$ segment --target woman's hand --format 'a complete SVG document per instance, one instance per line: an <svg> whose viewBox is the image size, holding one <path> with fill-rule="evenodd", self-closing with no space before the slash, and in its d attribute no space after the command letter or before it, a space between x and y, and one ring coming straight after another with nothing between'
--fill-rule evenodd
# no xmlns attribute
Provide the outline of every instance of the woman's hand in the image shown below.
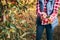
<svg viewBox="0 0 60 40"><path fill-rule="evenodd" d="M48 20L48 24L51 24L53 22L50 18L49 16Z"/></svg>
<svg viewBox="0 0 60 40"><path fill-rule="evenodd" d="M53 22L50 17L51 16L46 16L48 15L44 12L41 12L41 20L46 22L48 22L45 24L51 24ZM48 21L46 21L46 20L47 20Z"/></svg>
<svg viewBox="0 0 60 40"><path fill-rule="evenodd" d="M48 15L44 12L41 12L41 19L44 20L47 16Z"/></svg>

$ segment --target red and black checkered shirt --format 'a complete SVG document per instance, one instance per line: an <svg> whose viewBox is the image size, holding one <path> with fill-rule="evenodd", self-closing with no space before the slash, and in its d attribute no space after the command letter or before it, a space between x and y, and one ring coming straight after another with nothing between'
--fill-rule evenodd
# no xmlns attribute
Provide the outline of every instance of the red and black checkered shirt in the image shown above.
<svg viewBox="0 0 60 40"><path fill-rule="evenodd" d="M53 12L50 16L51 21L54 21L55 17L57 17L58 13L58 9L60 6L60 0L55 0L55 2ZM40 16L41 14L40 9L39 5L40 5L38 1L37 2L36 10L37 16L38 16L42 17ZM42 25L46 25L48 23L48 19L46 17L43 21L42 19ZM47 1L45 0L44 6L44 10L45 14L47 10L46 8L46 5Z"/></svg>

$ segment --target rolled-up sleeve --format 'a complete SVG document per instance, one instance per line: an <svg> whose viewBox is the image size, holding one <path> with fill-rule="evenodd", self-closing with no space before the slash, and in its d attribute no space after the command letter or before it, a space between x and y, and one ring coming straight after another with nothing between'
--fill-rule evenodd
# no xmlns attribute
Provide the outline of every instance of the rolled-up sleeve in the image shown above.
<svg viewBox="0 0 60 40"><path fill-rule="evenodd" d="M40 12L41 14L40 10L39 3L37 0L36 8L36 12L37 16L40 16Z"/></svg>
<svg viewBox="0 0 60 40"><path fill-rule="evenodd" d="M58 9L60 6L60 1L56 1L54 5L54 9L52 14L50 16L51 21L52 21L57 17L58 13Z"/></svg>

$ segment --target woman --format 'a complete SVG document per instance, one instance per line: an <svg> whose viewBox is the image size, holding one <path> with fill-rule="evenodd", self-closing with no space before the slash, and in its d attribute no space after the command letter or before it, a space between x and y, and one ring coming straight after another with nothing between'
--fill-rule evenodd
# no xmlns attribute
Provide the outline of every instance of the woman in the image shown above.
<svg viewBox="0 0 60 40"><path fill-rule="evenodd" d="M58 19L57 18L59 5L60 3L59 4L60 0L38 0L37 3L37 8L36 6L37 10L36 8L37 17L36 24L37 24L36 31L36 40L41 40L42 35L44 28L46 28L47 40L53 40L53 32L54 28L58 25Z"/></svg>

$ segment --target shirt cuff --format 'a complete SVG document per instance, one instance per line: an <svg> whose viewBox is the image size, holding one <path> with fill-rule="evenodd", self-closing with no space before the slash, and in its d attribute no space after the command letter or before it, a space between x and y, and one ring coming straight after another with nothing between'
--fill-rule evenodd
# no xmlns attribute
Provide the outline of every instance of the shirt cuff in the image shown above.
<svg viewBox="0 0 60 40"><path fill-rule="evenodd" d="M57 12L53 12L51 16L50 14L50 20L53 21L54 21L54 20L57 16L58 15Z"/></svg>

